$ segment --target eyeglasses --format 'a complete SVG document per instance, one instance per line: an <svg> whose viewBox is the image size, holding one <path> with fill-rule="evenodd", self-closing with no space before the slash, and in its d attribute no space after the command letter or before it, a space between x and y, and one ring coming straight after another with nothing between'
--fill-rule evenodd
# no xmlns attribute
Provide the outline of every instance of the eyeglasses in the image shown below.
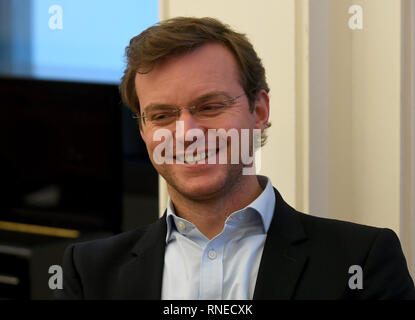
<svg viewBox="0 0 415 320"><path fill-rule="evenodd" d="M180 116L181 110L188 110L196 119L203 120L209 120L217 118L221 115L239 98L246 94L242 94L228 99L225 95L217 95L209 98L193 106L185 107L176 107L164 105L152 107L142 114L133 114L133 118L142 120L143 124L149 123L154 126L160 127L167 126L175 122Z"/></svg>

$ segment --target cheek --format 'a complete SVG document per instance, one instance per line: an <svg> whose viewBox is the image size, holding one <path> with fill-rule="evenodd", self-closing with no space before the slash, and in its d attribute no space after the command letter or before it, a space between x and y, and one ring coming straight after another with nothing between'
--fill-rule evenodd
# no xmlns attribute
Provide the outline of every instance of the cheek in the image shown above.
<svg viewBox="0 0 415 320"><path fill-rule="evenodd" d="M230 118L233 120L227 122L227 128L229 129L233 128L238 129L247 129L254 128L255 126L255 119L252 114L237 114Z"/></svg>
<svg viewBox="0 0 415 320"><path fill-rule="evenodd" d="M159 145L163 142L161 141L156 141L148 140L150 141L146 141L147 152L148 152L150 159L154 160L154 153L158 150L157 147Z"/></svg>
<svg viewBox="0 0 415 320"><path fill-rule="evenodd" d="M146 148L151 159L152 157L152 153L157 144L161 142L157 142L153 141L152 136L151 134L147 133L142 133L142 138L146 146Z"/></svg>
<svg viewBox="0 0 415 320"><path fill-rule="evenodd" d="M171 158L173 156L174 148L173 137L171 133L163 131L158 134L156 132L143 135L143 139L146 145L147 151L150 159L155 167L166 162L172 161Z"/></svg>
<svg viewBox="0 0 415 320"><path fill-rule="evenodd" d="M229 115L228 119L237 126L241 128L248 128L255 124L256 118L255 113L250 111L248 105L242 105L244 106L235 107Z"/></svg>

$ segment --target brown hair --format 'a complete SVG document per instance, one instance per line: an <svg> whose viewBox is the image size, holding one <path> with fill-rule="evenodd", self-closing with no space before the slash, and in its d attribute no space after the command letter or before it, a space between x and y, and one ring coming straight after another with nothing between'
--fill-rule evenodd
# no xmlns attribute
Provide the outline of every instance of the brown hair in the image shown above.
<svg viewBox="0 0 415 320"><path fill-rule="evenodd" d="M149 73L156 64L169 57L191 51L209 42L216 42L225 45L233 54L239 66L241 84L248 98L251 112L253 112L258 92L263 88L268 94L269 88L266 81L264 68L252 45L244 34L238 33L230 29L230 27L213 18L177 17L160 22L148 28L138 35L132 38L126 50L127 65L120 86L120 93L125 104L137 113L140 109L139 100L135 88L135 73ZM266 136L263 132L261 139L261 146L266 142ZM267 123L267 128L271 125Z"/></svg>

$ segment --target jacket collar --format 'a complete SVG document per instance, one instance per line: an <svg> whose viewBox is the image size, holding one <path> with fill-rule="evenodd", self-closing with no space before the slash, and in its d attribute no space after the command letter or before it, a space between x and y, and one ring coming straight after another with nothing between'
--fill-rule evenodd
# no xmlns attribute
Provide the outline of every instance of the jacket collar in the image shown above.
<svg viewBox="0 0 415 320"><path fill-rule="evenodd" d="M274 188L276 200L273 218L267 236L259 268L253 299L288 299L292 298L297 284L308 259L308 255L303 244L307 238L298 213L285 202L278 191ZM161 289L163 275L167 228L165 212L162 218L147 227L142 236L136 243L131 252L131 259L125 263L120 272L116 295L117 299L152 299L157 300L161 299Z"/></svg>
<svg viewBox="0 0 415 320"><path fill-rule="evenodd" d="M253 209L260 216L262 223L263 228L265 233L267 233L269 229L275 209L275 194L273 186L271 181L268 177L259 175L257 177L259 182L263 188L263 190L259 196L253 201L245 207L239 210L233 212L232 215L238 212L245 211L249 209ZM166 239L166 243L168 243L172 236L174 228L176 231L177 222L181 220L186 223L190 223L183 219L178 217L175 213L175 209L170 197L168 197L166 213L167 217L166 218L167 230Z"/></svg>
<svg viewBox="0 0 415 320"><path fill-rule="evenodd" d="M115 294L116 299L122 299L147 300L145 299L157 300L161 300L161 292L164 264L166 225L166 214L162 218L147 227L142 236L137 242L131 251L131 257L123 266L120 271L119 278Z"/></svg>
<svg viewBox="0 0 415 320"><path fill-rule="evenodd" d="M298 213L284 201L278 191L274 189L276 200L274 215L266 240L259 268L253 299L292 299L296 285L305 266L308 256L303 244L307 238Z"/></svg>

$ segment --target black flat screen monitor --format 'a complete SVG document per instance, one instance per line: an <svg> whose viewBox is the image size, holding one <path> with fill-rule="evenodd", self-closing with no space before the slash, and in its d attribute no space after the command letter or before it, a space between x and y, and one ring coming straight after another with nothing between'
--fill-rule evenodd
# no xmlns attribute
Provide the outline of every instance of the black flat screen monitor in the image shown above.
<svg viewBox="0 0 415 320"><path fill-rule="evenodd" d="M122 214L122 146L121 121L122 107L117 85L49 81L30 79L0 78L0 167L1 187L0 220L67 228L119 232Z"/></svg>

